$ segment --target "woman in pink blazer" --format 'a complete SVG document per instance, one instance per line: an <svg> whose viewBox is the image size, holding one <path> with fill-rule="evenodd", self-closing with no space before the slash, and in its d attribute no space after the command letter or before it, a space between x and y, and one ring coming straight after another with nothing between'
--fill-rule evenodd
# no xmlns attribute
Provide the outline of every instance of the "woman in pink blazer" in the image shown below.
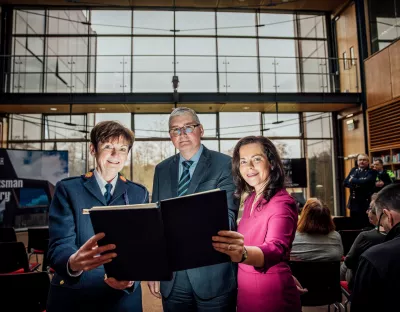
<svg viewBox="0 0 400 312"><path fill-rule="evenodd" d="M297 208L294 201L284 188L285 177L282 163L276 148L270 140L264 137L249 136L240 140L235 147L232 160L233 174L237 189L236 194L239 198L244 192L249 194L244 203L244 211L238 227L238 231L220 231L217 236L213 236L213 246L217 251L228 254L233 262L239 262L238 279L238 289L237 312L297 312L301 312L300 294L297 288L287 261L289 260L290 251L296 230L298 217Z"/></svg>

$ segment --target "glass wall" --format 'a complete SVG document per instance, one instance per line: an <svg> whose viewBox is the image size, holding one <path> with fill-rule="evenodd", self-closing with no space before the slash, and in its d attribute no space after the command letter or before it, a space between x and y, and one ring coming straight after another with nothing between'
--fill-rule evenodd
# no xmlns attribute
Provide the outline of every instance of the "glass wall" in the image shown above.
<svg viewBox="0 0 400 312"><path fill-rule="evenodd" d="M331 92L332 88L327 62L325 15L277 14L256 12L192 11L106 10L95 9L85 10L43 10L19 9L14 11L13 45L10 84L10 92L67 92L80 93L91 92L120 93L143 92L172 92L172 76L179 76L179 92Z"/></svg>
<svg viewBox="0 0 400 312"><path fill-rule="evenodd" d="M310 197L317 197L321 199L330 207L333 214L338 213L338 211L334 211L331 207L335 207L335 187L333 177L337 176L335 168L332 129L332 118L330 113L304 113L304 130L306 134L305 146L308 168L308 192Z"/></svg>
<svg viewBox="0 0 400 312"><path fill-rule="evenodd" d="M372 0L368 0L369 8L370 31L371 41L371 46L372 54L382 49L398 38L400 37L400 0L390 0L384 1Z"/></svg>
<svg viewBox="0 0 400 312"><path fill-rule="evenodd" d="M10 115L8 148L24 149L69 150L69 176L76 176L84 173L95 166L93 158L89 153L89 140L86 131L90 131L95 123L106 120L116 120L135 131L135 143L122 172L127 178L145 185L151 193L155 166L163 160L177 153L169 138L168 129L168 114L143 114L115 113L113 114L49 115ZM236 144L241 137L252 135L263 135L269 137L275 144L282 158L305 158L307 163L307 173L308 187L304 189L300 188L289 188L289 192L305 198L312 197L318 197L325 201L335 214L334 158L332 134L332 117L330 113L282 113L278 114L251 112L221 112L217 113L198 114L205 131L203 143L207 148L231 155ZM68 125L71 121L75 126Z"/></svg>

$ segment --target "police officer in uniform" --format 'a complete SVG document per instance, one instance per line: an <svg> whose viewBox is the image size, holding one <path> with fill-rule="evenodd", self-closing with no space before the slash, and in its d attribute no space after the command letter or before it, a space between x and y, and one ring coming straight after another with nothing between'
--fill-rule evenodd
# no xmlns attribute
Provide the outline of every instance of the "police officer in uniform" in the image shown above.
<svg viewBox="0 0 400 312"><path fill-rule="evenodd" d="M350 195L347 207L350 209L350 215L361 228L364 227L369 226L369 221L366 212L369 207L371 196L374 190L377 172L369 168L369 157L365 154L359 154L357 160L357 167L354 167L344 181L344 186L350 189Z"/></svg>
<svg viewBox="0 0 400 312"><path fill-rule="evenodd" d="M143 186L129 181L119 173L124 166L133 143L134 137L132 131L113 121L105 121L96 125L91 132L90 154L96 158L96 168L82 176L65 179L57 183L49 214L49 226L50 238L48 256L51 267L56 271L51 283L47 307L48 312L92 311L101 312L115 311L119 312L128 311L142 311L140 281L121 281L106 277L103 264L111 261L117 255L114 250L116 246L112 244L99 247L96 243L104 237L104 233L94 234L89 215L83 215L81 210L97 206L137 204L147 203L149 199L148 190Z"/></svg>
<svg viewBox="0 0 400 312"><path fill-rule="evenodd" d="M390 170L384 169L382 159L375 159L373 163L374 169L377 173L374 191L374 193L377 193L386 186L395 182L395 174Z"/></svg>

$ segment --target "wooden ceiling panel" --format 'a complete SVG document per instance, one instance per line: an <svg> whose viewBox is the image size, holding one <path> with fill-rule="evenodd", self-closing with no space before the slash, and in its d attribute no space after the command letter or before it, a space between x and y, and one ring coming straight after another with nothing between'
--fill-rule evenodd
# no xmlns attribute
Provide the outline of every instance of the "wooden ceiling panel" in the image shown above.
<svg viewBox="0 0 400 312"><path fill-rule="evenodd" d="M75 104L72 109L72 113L162 113L169 113L174 109L174 104L88 104L84 105L80 104ZM231 112L275 112L275 103L199 103L194 104L180 104L177 106L189 107L200 113ZM347 104L325 103L321 104L293 103L280 103L278 107L278 112L328 112L356 109L360 105L352 104ZM9 113L32 114L42 113L49 114L68 114L70 109L68 105L49 104L47 105L0 105L0 113Z"/></svg>

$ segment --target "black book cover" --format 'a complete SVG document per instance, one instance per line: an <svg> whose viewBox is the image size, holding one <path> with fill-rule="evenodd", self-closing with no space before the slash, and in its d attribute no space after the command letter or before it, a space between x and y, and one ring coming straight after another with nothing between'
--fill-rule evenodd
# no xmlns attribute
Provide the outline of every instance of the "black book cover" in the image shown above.
<svg viewBox="0 0 400 312"><path fill-rule="evenodd" d="M140 208L138 209L122 209L108 210L108 209L92 211L90 215L95 233L104 232L106 236L97 243L100 245L115 244L117 256L111 262L104 265L107 276L116 278L118 280L125 280L136 281L145 280L149 281L156 280L172 280L172 273L167 258L166 244L160 208Z"/></svg>
<svg viewBox="0 0 400 312"><path fill-rule="evenodd" d="M106 236L97 243L100 245L115 244L117 256L111 262L104 265L108 277L113 277L118 280L151 281L163 281L172 279L172 272L216 264L230 261L230 257L214 250L212 246L212 236L216 235L219 230L229 230L229 224L226 191L214 190L207 192L199 193L161 201L159 205L155 204L101 207L93 207L89 212L95 233L104 232Z"/></svg>
<svg viewBox="0 0 400 312"><path fill-rule="evenodd" d="M161 208L164 225L164 229L168 250L168 259L172 270L177 271L217 264L230 261L230 257L215 250L212 245L212 236L217 235L218 231L223 230L229 230L229 224L226 191L212 191L179 197L167 200L161 201Z"/></svg>

